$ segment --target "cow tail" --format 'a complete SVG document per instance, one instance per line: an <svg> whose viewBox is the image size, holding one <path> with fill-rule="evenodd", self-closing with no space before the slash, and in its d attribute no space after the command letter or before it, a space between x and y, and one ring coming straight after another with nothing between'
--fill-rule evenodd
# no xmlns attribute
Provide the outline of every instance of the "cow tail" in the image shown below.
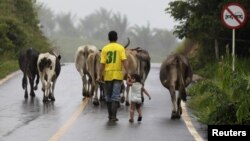
<svg viewBox="0 0 250 141"><path fill-rule="evenodd" d="M146 74L145 79L146 79L150 71L151 66L150 61L146 61L147 66L146 69Z"/></svg>
<svg viewBox="0 0 250 141"><path fill-rule="evenodd" d="M178 73L179 91L180 96L183 101L186 101L186 97L185 84L183 77L183 69L181 59L178 55L177 60L177 72L178 70L177 74Z"/></svg>

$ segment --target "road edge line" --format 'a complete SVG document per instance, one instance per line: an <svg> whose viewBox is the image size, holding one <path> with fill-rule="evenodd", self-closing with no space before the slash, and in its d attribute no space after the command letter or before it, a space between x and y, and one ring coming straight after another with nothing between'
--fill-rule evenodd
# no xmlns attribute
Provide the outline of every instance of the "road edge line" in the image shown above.
<svg viewBox="0 0 250 141"><path fill-rule="evenodd" d="M85 108L88 103L89 99L90 98L84 98L77 110L73 113L73 114L64 124L64 125L59 128L56 132L48 141L58 141L66 132L73 124Z"/></svg>
<svg viewBox="0 0 250 141"><path fill-rule="evenodd" d="M189 131L196 141L204 141L204 140L197 131L192 123L192 122L189 115L188 116L186 105L183 101L182 103L183 107L182 113L183 111L183 116L182 116L187 128L188 128Z"/></svg>
<svg viewBox="0 0 250 141"><path fill-rule="evenodd" d="M14 72L13 72L5 77L1 79L0 80L0 86L10 79L15 76L19 73L20 73L20 71L16 71Z"/></svg>

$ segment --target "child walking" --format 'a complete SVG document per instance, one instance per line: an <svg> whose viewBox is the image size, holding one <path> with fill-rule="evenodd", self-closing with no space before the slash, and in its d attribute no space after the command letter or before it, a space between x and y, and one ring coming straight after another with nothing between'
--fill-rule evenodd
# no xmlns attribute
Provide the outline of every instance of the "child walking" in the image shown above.
<svg viewBox="0 0 250 141"><path fill-rule="evenodd" d="M135 109L137 110L138 114L138 119L139 123L142 119L142 112L141 108L142 98L143 93L147 95L150 101L151 99L151 98L149 94L144 87L141 82L140 76L136 74L133 74L129 80L128 78L127 85L131 86L131 100L130 104L131 102L130 109L130 117L129 122L132 123L134 122L134 113Z"/></svg>

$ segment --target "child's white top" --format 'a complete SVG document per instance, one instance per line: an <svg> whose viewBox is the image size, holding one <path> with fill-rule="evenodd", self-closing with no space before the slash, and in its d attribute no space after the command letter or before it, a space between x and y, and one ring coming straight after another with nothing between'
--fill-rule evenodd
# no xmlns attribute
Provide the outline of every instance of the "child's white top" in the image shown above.
<svg viewBox="0 0 250 141"><path fill-rule="evenodd" d="M138 82L136 82L132 84L131 89L131 101L134 102L141 103L142 102L141 93L142 84Z"/></svg>

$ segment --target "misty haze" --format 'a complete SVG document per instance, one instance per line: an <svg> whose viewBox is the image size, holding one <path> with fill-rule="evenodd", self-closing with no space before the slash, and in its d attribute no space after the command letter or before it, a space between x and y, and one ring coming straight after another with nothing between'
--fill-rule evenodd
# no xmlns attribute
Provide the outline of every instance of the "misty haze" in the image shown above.
<svg viewBox="0 0 250 141"><path fill-rule="evenodd" d="M157 4L155 4L154 8L150 8L150 3L143 4L139 3L137 7L139 8L138 11L132 11L129 7L128 2L120 2L122 4L113 6L110 4L112 0L107 0L111 6L101 5L103 1L97 3L102 6L92 8L92 11L84 12L89 14L82 15L77 13L77 7L71 11L69 4L68 8L63 8L68 3L61 0L56 10L54 9L53 0L51 1L43 1L38 3L39 11L38 11L40 22L40 26L45 36L49 38L53 45L62 56L63 62L73 62L75 52L78 47L85 44L92 44L101 49L108 41L107 35L110 30L116 30L118 33L118 42L124 45L127 43L127 38L131 40L129 48L141 47L149 51L153 62L160 62L175 49L178 43L176 38L168 28L173 28L173 23L163 9L167 7L168 1L163 3L166 5L156 8ZM168 22L164 28L161 21L157 21L156 17L163 14L167 17L163 17L162 21ZM134 14L128 17L129 13L123 14L126 12L120 12L119 8L124 10L123 5ZM157 9L161 12L159 15L153 15ZM142 19L148 14L148 18L155 17L151 19ZM90 7L85 9L84 5L82 3L82 12ZM139 2L144 2L140 0L134 1L134 3ZM135 16L137 16L138 21L135 21ZM142 15L135 15L141 13L146 13ZM130 17L134 20L130 21ZM89 5L91 5L90 1Z"/></svg>

